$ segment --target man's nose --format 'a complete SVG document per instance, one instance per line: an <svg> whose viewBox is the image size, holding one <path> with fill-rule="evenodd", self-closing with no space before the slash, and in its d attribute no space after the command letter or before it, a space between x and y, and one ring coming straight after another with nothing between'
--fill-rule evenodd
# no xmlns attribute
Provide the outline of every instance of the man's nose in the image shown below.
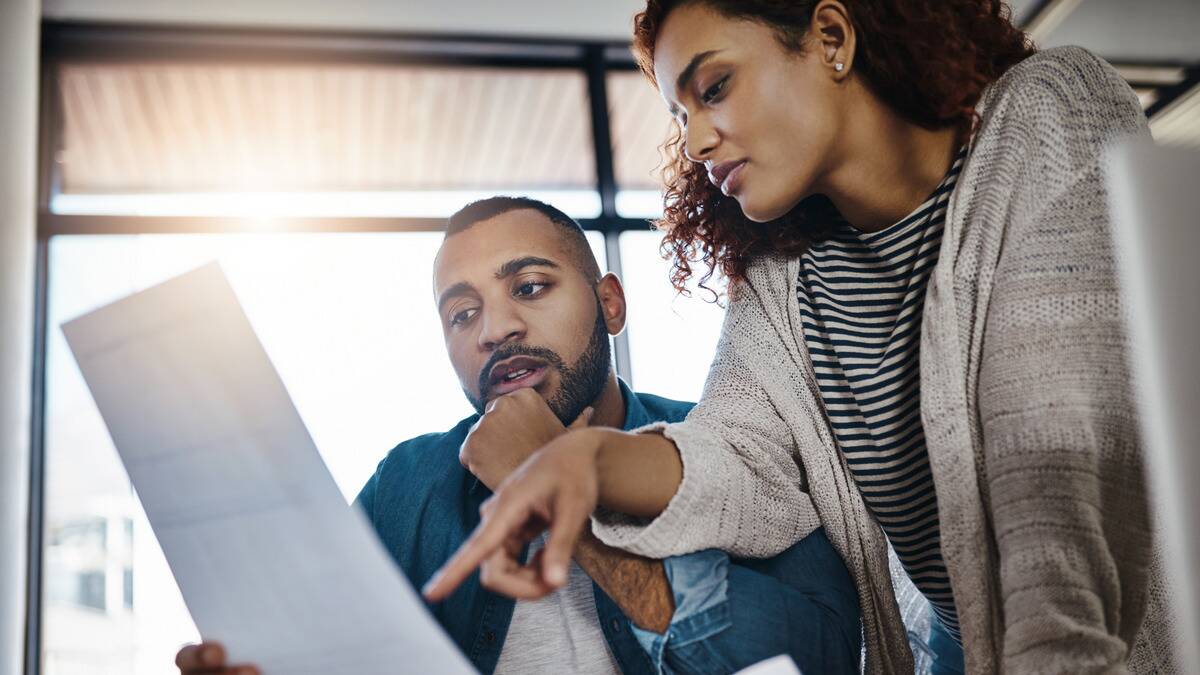
<svg viewBox="0 0 1200 675"><path fill-rule="evenodd" d="M485 311L483 318L483 323L479 336L480 347L487 351L491 351L506 343L523 338L526 331L526 325L517 312L504 309Z"/></svg>

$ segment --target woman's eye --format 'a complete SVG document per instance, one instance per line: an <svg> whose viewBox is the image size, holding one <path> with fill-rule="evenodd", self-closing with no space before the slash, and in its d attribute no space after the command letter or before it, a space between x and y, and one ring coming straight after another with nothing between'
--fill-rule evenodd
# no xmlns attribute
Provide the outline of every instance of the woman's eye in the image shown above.
<svg viewBox="0 0 1200 675"><path fill-rule="evenodd" d="M704 91L701 97L702 102L706 104L711 103L722 91L728 79L728 75L714 84Z"/></svg>
<svg viewBox="0 0 1200 675"><path fill-rule="evenodd" d="M467 309L454 313L450 318L449 322L451 326L459 326L470 320L475 315L476 309L473 308Z"/></svg>
<svg viewBox="0 0 1200 675"><path fill-rule="evenodd" d="M528 282L517 287L514 294L519 297L527 297L536 294L550 285L545 283Z"/></svg>

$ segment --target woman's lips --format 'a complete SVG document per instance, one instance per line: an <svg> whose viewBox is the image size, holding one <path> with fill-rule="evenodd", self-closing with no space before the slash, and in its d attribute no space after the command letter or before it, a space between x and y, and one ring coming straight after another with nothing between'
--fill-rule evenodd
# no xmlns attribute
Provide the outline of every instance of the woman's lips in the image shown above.
<svg viewBox="0 0 1200 675"><path fill-rule="evenodd" d="M502 379L490 387L491 398L499 397L523 388L529 388L538 386L545 380L548 370L547 366L539 366L532 368L526 368L523 372L515 373L513 379Z"/></svg>
<svg viewBox="0 0 1200 675"><path fill-rule="evenodd" d="M742 160L738 161L729 161L723 162L712 167L709 172L709 177L710 181L727 196L733 193L738 186L737 179L748 160Z"/></svg>
<svg viewBox="0 0 1200 675"><path fill-rule="evenodd" d="M720 189L724 195L729 196L735 194L741 185L741 176L747 161L743 160L728 172L720 185Z"/></svg>

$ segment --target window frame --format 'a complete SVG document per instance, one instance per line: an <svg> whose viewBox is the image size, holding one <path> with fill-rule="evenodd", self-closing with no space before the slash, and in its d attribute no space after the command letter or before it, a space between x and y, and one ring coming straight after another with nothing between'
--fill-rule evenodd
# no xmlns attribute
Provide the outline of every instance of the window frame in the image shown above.
<svg viewBox="0 0 1200 675"><path fill-rule="evenodd" d="M56 160L63 146L63 108L58 79L60 66L68 62L130 62L134 61L250 63L360 63L417 66L454 66L488 68L568 69L581 72L586 78L600 216L580 221L584 228L603 233L609 270L621 275L619 236L624 231L649 229L649 221L618 216L606 75L611 72L637 70L628 42L411 33L376 33L109 24L43 21L39 102L38 176L29 498L24 675L41 675L45 528L45 482L46 358L48 327L49 243L54 236L94 235L230 233L252 231L252 227L236 219L216 217L69 215L52 213L50 206L61 187L61 169ZM426 232L442 230L441 218L279 218L280 229L290 233L333 232ZM628 338L624 332L614 340L614 360L618 374L632 384Z"/></svg>

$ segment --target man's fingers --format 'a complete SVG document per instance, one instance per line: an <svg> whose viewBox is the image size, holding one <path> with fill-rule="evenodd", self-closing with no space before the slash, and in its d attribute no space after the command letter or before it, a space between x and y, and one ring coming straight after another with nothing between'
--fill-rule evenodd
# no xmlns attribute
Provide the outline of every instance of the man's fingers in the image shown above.
<svg viewBox="0 0 1200 675"><path fill-rule="evenodd" d="M204 642L200 644L184 646L176 655L176 664L184 675L260 675L261 671L256 666L243 664L239 665L226 665L227 656L222 645L215 642Z"/></svg>
<svg viewBox="0 0 1200 675"><path fill-rule="evenodd" d="M566 583L568 567L577 541L584 526L590 516L590 508L575 495L560 494L556 498L552 524L544 552L542 568L543 578L545 582L555 588L561 587Z"/></svg>
<svg viewBox="0 0 1200 675"><path fill-rule="evenodd" d="M200 659L199 655L200 645L186 645L178 651L175 661L176 666L181 670L200 667Z"/></svg>
<svg viewBox="0 0 1200 675"><path fill-rule="evenodd" d="M583 410L580 414L567 428L570 430L581 429L587 427L591 420L594 414L594 408L590 406Z"/></svg>
<svg viewBox="0 0 1200 675"><path fill-rule="evenodd" d="M219 668L224 665L226 656L222 645L215 642L205 642L200 644L187 645L177 653L176 664L181 670L193 670Z"/></svg>
<svg viewBox="0 0 1200 675"><path fill-rule="evenodd" d="M436 603L446 598L485 560L504 544L506 539L519 531L529 514L529 508L525 502L510 501L506 502L493 501L483 521L449 561L427 582L422 591L426 599Z"/></svg>

